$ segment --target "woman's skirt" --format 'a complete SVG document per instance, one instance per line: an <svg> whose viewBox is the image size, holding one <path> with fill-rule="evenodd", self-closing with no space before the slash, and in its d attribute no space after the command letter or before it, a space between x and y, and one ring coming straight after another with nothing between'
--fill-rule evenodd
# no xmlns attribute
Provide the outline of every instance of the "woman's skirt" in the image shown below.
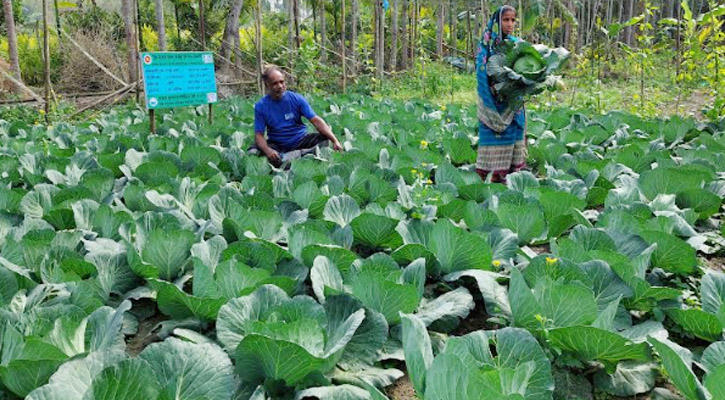
<svg viewBox="0 0 725 400"><path fill-rule="evenodd" d="M480 122L479 135L479 143L477 160L476 165L476 171L484 181L491 175L491 182L500 182L505 183L506 177L509 173L518 171L524 168L527 155L524 128L518 125L517 121L513 121L507 129L501 133L496 133L484 124Z"/></svg>

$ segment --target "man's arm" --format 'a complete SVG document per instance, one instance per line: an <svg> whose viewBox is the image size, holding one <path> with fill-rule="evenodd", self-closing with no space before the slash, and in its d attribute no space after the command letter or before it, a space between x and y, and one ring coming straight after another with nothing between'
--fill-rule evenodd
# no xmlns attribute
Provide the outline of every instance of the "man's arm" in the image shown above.
<svg viewBox="0 0 725 400"><path fill-rule="evenodd" d="M311 117L310 122L314 125L318 132L332 142L333 149L338 151L342 151L343 147L330 128L323 119L318 116L316 116L312 118Z"/></svg>
<svg viewBox="0 0 725 400"><path fill-rule="evenodd" d="M269 146L263 132L255 132L255 143L258 148L262 151L269 160L275 163L280 163L281 159L277 151L276 151Z"/></svg>

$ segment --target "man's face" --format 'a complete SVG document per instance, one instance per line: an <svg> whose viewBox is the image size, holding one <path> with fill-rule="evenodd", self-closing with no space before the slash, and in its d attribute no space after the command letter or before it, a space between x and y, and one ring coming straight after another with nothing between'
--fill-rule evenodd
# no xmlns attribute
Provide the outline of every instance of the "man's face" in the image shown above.
<svg viewBox="0 0 725 400"><path fill-rule="evenodd" d="M516 20L516 15L513 11L507 10L502 16L501 21L501 25L502 31L505 35L509 35L513 34L515 28Z"/></svg>
<svg viewBox="0 0 725 400"><path fill-rule="evenodd" d="M280 99L284 94L286 90L286 85L284 75L278 71L274 71L270 73L267 81L265 83L269 91L272 98L276 99Z"/></svg>

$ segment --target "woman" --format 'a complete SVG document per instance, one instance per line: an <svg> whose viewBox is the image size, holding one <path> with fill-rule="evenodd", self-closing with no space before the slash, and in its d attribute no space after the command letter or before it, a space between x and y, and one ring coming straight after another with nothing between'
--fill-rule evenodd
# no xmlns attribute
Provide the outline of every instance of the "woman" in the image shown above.
<svg viewBox="0 0 725 400"><path fill-rule="evenodd" d="M516 11L513 7L505 5L498 9L492 16L479 46L476 58L478 91L479 144L476 171L484 181L491 175L491 182L506 183L506 177L509 173L521 170L525 165L526 152L524 131L526 126L526 120L524 108L513 109L506 103L499 101L492 91L487 74L487 64L489 57L495 53L497 46L505 40L518 41L513 35L516 21Z"/></svg>

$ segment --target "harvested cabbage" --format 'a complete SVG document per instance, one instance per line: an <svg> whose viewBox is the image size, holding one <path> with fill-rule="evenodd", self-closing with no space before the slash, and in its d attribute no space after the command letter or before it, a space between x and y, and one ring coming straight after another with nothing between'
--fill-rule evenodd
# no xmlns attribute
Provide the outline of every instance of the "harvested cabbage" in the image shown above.
<svg viewBox="0 0 725 400"><path fill-rule="evenodd" d="M546 89L551 89L561 86L561 79L553 74L562 67L569 56L569 52L563 48L551 49L543 45L536 45L523 41L513 42L506 40L496 48L496 53L488 59L487 72L494 94L501 100L508 103L513 108L519 108L526 97L539 93Z"/></svg>

